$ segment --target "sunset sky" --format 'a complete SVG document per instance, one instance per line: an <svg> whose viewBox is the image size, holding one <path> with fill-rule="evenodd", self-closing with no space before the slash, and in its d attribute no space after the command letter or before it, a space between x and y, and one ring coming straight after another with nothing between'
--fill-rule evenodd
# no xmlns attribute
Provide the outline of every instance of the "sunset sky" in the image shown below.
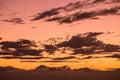
<svg viewBox="0 0 120 80"><path fill-rule="evenodd" d="M71 68L88 67L96 69L101 69L120 68L120 33L120 0L0 0L0 37L2 38L0 41L0 66L14 66L19 68L32 69L40 65L57 66L67 65L73 67ZM76 34L81 34L80 39L82 38L86 40L85 45L83 44L82 46L76 45L80 47L73 47L73 46L76 41L74 41L73 36L78 35ZM48 46L49 42L46 42L51 38L57 38L58 43L49 45L50 46L52 46L52 50L51 47L47 50ZM88 49L92 47L95 48L91 53L87 54L83 53L85 52L79 50ZM24 53L18 50L22 50L25 52L29 49L32 53ZM34 51L39 52L41 54L39 55L33 55ZM18 39L24 39L29 40L24 43ZM88 39L92 39L95 43L91 45L86 45L87 43L89 44L93 42ZM8 45L13 44L18 47L16 47L10 46ZM68 45L67 46L64 44L65 39ZM109 49L114 49L112 50L106 50L106 48ZM78 45L83 43L80 43L78 40ZM23 45L27 45L24 48ZM65 53L61 52L65 50ZM25 58L31 58L29 59L23 59ZM99 53L99 50L103 50L101 51ZM16 54L20 54L18 55L16 57ZM73 43L71 42L73 39ZM49 51L53 51L52 53ZM37 47L33 46L36 45ZM87 33L90 32L92 33ZM85 37L83 36L86 35ZM17 45L19 44L20 46ZM59 61L61 62L56 62Z"/></svg>

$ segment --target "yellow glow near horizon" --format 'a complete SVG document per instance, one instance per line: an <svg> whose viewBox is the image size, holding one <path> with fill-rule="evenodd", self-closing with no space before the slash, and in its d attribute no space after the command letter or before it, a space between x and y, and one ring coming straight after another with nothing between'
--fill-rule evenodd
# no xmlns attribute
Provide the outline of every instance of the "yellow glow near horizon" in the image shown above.
<svg viewBox="0 0 120 80"><path fill-rule="evenodd" d="M69 66L73 69L81 68L88 67L94 69L104 70L112 68L120 68L120 63L117 59L109 58L92 58L94 59L82 60L78 60L80 61L76 60L69 60L65 62L20 62L20 60L16 59L12 59L8 60L4 59L0 59L0 66L11 66L24 69L29 70L30 69L34 69L39 66L41 65L45 65L51 67L56 67L65 66ZM70 61L75 61L77 62L68 62Z"/></svg>

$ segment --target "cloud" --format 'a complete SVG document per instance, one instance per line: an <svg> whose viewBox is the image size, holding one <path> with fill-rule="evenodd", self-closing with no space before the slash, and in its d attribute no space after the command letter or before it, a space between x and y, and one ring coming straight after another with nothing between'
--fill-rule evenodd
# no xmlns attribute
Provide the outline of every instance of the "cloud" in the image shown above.
<svg viewBox="0 0 120 80"><path fill-rule="evenodd" d="M1 41L0 44L1 48L0 55L13 55L13 57L2 57L8 59L12 59L16 58L23 59L23 57L18 58L20 57L18 56L28 56L26 55L33 56L37 56L33 58L34 57L24 57L24 59L39 59L45 54L41 54L42 52L46 52L50 54L49 55L53 54L53 55L58 51L63 52L67 52L68 50L72 52L70 53L77 54L85 54L83 55L91 54L107 52L120 52L120 45L116 45L103 43L103 42L97 39L97 36L104 34L103 32L87 32L89 33L79 34L75 35L70 38L70 39L63 41L57 43L57 40L54 38L49 39L48 38L47 43L43 44L43 45L42 49L38 48L40 46L36 45L36 42L30 40L22 39L21 39L17 41ZM69 57L58 58L60 57L51 59L55 61L55 62L59 62L60 60L64 60L76 58L73 56L67 56ZM93 58L90 56L88 57L86 57L86 59L89 58Z"/></svg>
<svg viewBox="0 0 120 80"><path fill-rule="evenodd" d="M0 37L0 40L2 40L2 37Z"/></svg>
<svg viewBox="0 0 120 80"><path fill-rule="evenodd" d="M29 40L21 39L15 42L16 41L4 41L0 42L0 45L2 45L1 49L5 51L5 50L9 50L11 48L17 49L24 48L29 48L33 46L35 46L34 42L33 42Z"/></svg>
<svg viewBox="0 0 120 80"><path fill-rule="evenodd" d="M8 20L6 19L2 21L7 22L19 24L24 24L24 20L20 18L13 18Z"/></svg>
<svg viewBox="0 0 120 80"><path fill-rule="evenodd" d="M51 60L65 60L72 59L76 59L76 57L72 56L67 56L69 57L58 58L54 58Z"/></svg>
<svg viewBox="0 0 120 80"><path fill-rule="evenodd" d="M120 8L120 7L112 7L114 8L100 10L98 14L96 15L106 15L113 14L117 14L117 13Z"/></svg>
<svg viewBox="0 0 120 80"><path fill-rule="evenodd" d="M103 48L105 52L120 52L120 46L118 45L106 44L105 44Z"/></svg>
<svg viewBox="0 0 120 80"><path fill-rule="evenodd" d="M86 59L97 58L101 58L103 57L94 56L96 57L92 56L88 56L81 59Z"/></svg>
<svg viewBox="0 0 120 80"><path fill-rule="evenodd" d="M18 49L20 50L16 50L15 55L16 56L18 56L29 55L32 56L40 56L40 54L42 51L41 50L29 49Z"/></svg>
<svg viewBox="0 0 120 80"><path fill-rule="evenodd" d="M99 5L103 5L102 6L106 4L104 3L103 3L100 2L106 2L106 0L95 0L91 1L82 1L84 2L79 1L74 3L70 3L62 7L54 8L50 10L40 13L31 20L35 21L33 20L38 20L43 19L48 22L51 21L55 21L61 23L59 24L64 23L73 23L73 22L85 19L99 19L95 17L101 16L112 15L114 14L117 15L119 10L120 10L120 6L116 5L118 6L114 6L107 8L105 6L102 8L100 7L100 9L93 9L92 8L94 7L92 6L93 4L98 5L97 3L101 3L101 4ZM87 11L83 11L86 10L87 7L89 7L89 8ZM91 8L93 10L88 10ZM60 15L63 14L65 15Z"/></svg>
<svg viewBox="0 0 120 80"><path fill-rule="evenodd" d="M48 21L46 22L54 21L58 21L64 18L65 17L51 17L53 18L49 18L44 21Z"/></svg>
<svg viewBox="0 0 120 80"><path fill-rule="evenodd" d="M46 45L48 44L44 45L45 49L46 52L50 53L54 53L57 49L54 45Z"/></svg>
<svg viewBox="0 0 120 80"><path fill-rule="evenodd" d="M112 0L112 2L120 2L120 0Z"/></svg>
<svg viewBox="0 0 120 80"><path fill-rule="evenodd" d="M71 37L71 39L67 41L62 42L56 45L59 47L66 47L75 48L79 48L85 46L93 46L98 44L102 42L98 40L94 37L101 34L104 34L100 32L101 33L97 32L99 33L94 32L96 33L92 32L94 33L90 32L90 33L82 34L84 35L80 34L76 35Z"/></svg>
<svg viewBox="0 0 120 80"><path fill-rule="evenodd" d="M22 39L21 39L17 41L4 41L0 42L2 52L1 50L0 54L3 55L8 55L21 56L27 55L34 56L40 56L40 52L41 54L42 50L33 49L32 47L36 48L37 47L33 41Z"/></svg>
<svg viewBox="0 0 120 80"><path fill-rule="evenodd" d="M46 59L50 57L37 56L33 56L33 55L29 57L27 56L13 56L15 55L11 56L7 55L3 56L3 54L0 58L5 59L17 59L24 60L28 62L32 60L33 61L35 60ZM24 62L24 61L23 60L23 62Z"/></svg>
<svg viewBox="0 0 120 80"><path fill-rule="evenodd" d="M0 57L0 58L7 59L19 59L21 57L17 56L2 56L4 57Z"/></svg>
<svg viewBox="0 0 120 80"><path fill-rule="evenodd" d="M22 57L19 59L27 60L25 59L29 60L28 59L34 60L47 58L49 57L45 57L39 56L41 57Z"/></svg>
<svg viewBox="0 0 120 80"><path fill-rule="evenodd" d="M78 1L74 3L69 3L61 8L63 8L63 10L68 11L72 11L78 8L80 8L84 6L84 4L80 1Z"/></svg>
<svg viewBox="0 0 120 80"><path fill-rule="evenodd" d="M91 33L79 34L71 37L68 41L64 41L60 43L57 44L57 47L68 47L73 49L73 53L76 54L91 54L95 53L108 52L120 52L120 46L118 45L106 44L96 38L96 36L103 34L104 33L101 33L97 32L99 33L94 32L96 33Z"/></svg>
<svg viewBox="0 0 120 80"><path fill-rule="evenodd" d="M93 0L92 4L93 2L93 4L103 2L107 1L105 0Z"/></svg>
<svg viewBox="0 0 120 80"><path fill-rule="evenodd" d="M120 7L113 7L115 8L105 9L97 11L81 12L81 11L71 15L67 16L64 17L60 19L60 17L58 21L58 22L63 23L71 23L79 20L88 19L92 19L90 18L94 19L94 17L101 16L102 14L102 16L114 14L117 14L120 8Z"/></svg>
<svg viewBox="0 0 120 80"><path fill-rule="evenodd" d="M81 59L90 59L94 57L92 56L88 56L83 58Z"/></svg>
<svg viewBox="0 0 120 80"><path fill-rule="evenodd" d="M116 58L120 59L120 54L114 54L110 56L106 56L104 57L112 58Z"/></svg>
<svg viewBox="0 0 120 80"><path fill-rule="evenodd" d="M33 21L43 19L43 18L55 15L59 14L59 10L62 8L56 8L49 10L38 14L35 18L32 19Z"/></svg>
<svg viewBox="0 0 120 80"><path fill-rule="evenodd" d="M22 62L36 62L38 61L28 60L26 61L19 61Z"/></svg>

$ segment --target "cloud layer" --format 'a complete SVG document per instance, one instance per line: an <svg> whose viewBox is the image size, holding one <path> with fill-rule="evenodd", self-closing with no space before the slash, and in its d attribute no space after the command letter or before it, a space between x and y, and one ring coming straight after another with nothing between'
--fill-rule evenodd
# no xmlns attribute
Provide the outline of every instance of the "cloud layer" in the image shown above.
<svg viewBox="0 0 120 80"><path fill-rule="evenodd" d="M17 41L1 41L0 44L1 48L0 51L0 55L4 55L6 56L1 56L0 58L9 59L13 59L32 60L36 60L45 59L46 57L44 56L46 53L50 55L56 55L56 53L65 54L68 56L65 57L58 57L54 58L48 57L46 58L52 59L49 61L62 61L72 59L79 59L73 55L82 54L82 55L95 54L102 54L107 52L108 53L112 54L112 52L120 52L120 45L116 45L103 43L103 42L97 39L97 36L105 34L102 32L87 32L89 33L79 34L75 35L70 38L70 39L62 41L57 43L56 38L52 38L47 41L48 42L50 41L50 43L40 43L43 45L38 44L34 41L23 39L21 39ZM119 55L115 54L117 55L109 56L105 56L108 57L115 58L119 58ZM89 56L84 58L85 59L89 59L94 58L96 57ZM70 51L72 52L68 55L67 55ZM23 57L25 56L30 56L28 57ZM52 44L51 42L52 40ZM43 47L40 47L41 46Z"/></svg>

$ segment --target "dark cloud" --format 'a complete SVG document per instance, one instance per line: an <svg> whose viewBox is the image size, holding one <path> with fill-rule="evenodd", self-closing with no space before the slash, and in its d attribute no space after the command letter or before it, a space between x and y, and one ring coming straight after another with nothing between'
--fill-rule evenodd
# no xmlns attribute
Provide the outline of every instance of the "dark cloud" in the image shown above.
<svg viewBox="0 0 120 80"><path fill-rule="evenodd" d="M0 51L0 55L15 55L13 52L5 51Z"/></svg>
<svg viewBox="0 0 120 80"><path fill-rule="evenodd" d="M2 45L1 49L4 51L10 50L8 49L10 48L14 48L16 49L19 48L23 47L16 42L10 41L2 41L4 42L0 42L0 45Z"/></svg>
<svg viewBox="0 0 120 80"><path fill-rule="evenodd" d="M97 32L93 33L87 33L82 35L82 34L77 35L70 37L72 38L67 41L64 41L60 43L57 44L58 47L69 47L75 49L73 50L74 54L89 54L94 53L109 52L120 52L120 46L118 45L106 44L96 38L96 36L103 34L104 33L98 33L100 32L96 33Z"/></svg>
<svg viewBox="0 0 120 80"><path fill-rule="evenodd" d="M8 20L4 20L2 21L8 22L20 24L24 24L24 20L20 18L13 18Z"/></svg>
<svg viewBox="0 0 120 80"><path fill-rule="evenodd" d="M120 2L120 0L112 0L112 2Z"/></svg>
<svg viewBox="0 0 120 80"><path fill-rule="evenodd" d="M2 40L2 37L0 37L0 40Z"/></svg>
<svg viewBox="0 0 120 80"><path fill-rule="evenodd" d="M47 22L54 21L58 21L62 19L63 18L65 17L54 17L46 19Z"/></svg>
<svg viewBox="0 0 120 80"><path fill-rule="evenodd" d="M45 51L47 51L49 53L53 53L57 50L56 46L52 45L44 45L45 49Z"/></svg>
<svg viewBox="0 0 120 80"><path fill-rule="evenodd" d="M50 10L45 11L41 13L37 14L37 16L36 16L31 20L35 21L33 20L39 20L47 17L48 19L45 21L52 21L59 20L63 17L54 17L60 13L62 12L60 11L71 11L76 9L82 6L83 6L79 0L78 2L72 3L70 3L62 7L54 8ZM52 19L51 16L54 16Z"/></svg>
<svg viewBox="0 0 120 80"><path fill-rule="evenodd" d="M95 19L96 20L100 18L96 17L93 17L90 19Z"/></svg>
<svg viewBox="0 0 120 80"><path fill-rule="evenodd" d="M22 62L36 62L38 61L28 60L26 61L19 61Z"/></svg>
<svg viewBox="0 0 120 80"><path fill-rule="evenodd" d="M63 10L68 11L72 11L85 5L82 5L82 2L80 1L78 1L74 3L70 3L63 7Z"/></svg>
<svg viewBox="0 0 120 80"><path fill-rule="evenodd" d="M106 15L113 14L117 14L117 13L120 8L120 7L113 7L113 8L101 10L99 12L97 15Z"/></svg>
<svg viewBox="0 0 120 80"><path fill-rule="evenodd" d="M34 57L29 57L17 56L4 56L0 57L0 58L7 59L15 59L28 60L35 60L47 58L48 57L41 57L43 56L38 57L40 56Z"/></svg>
<svg viewBox="0 0 120 80"><path fill-rule="evenodd" d="M7 59L19 59L21 57L17 56L2 56L4 57L0 57L0 58Z"/></svg>
<svg viewBox="0 0 120 80"><path fill-rule="evenodd" d="M107 57L110 58L108 57L112 58L116 58L120 59L120 54L114 54L110 56L105 56Z"/></svg>
<svg viewBox="0 0 120 80"><path fill-rule="evenodd" d="M105 0L93 0L92 4L103 2L107 1Z"/></svg>
<svg viewBox="0 0 120 80"><path fill-rule="evenodd" d="M69 56L69 57L58 58L54 58L51 60L64 60L73 59L77 59L77 58L73 56Z"/></svg>
<svg viewBox="0 0 120 80"><path fill-rule="evenodd" d="M83 10L85 6L90 6L94 4L98 5L96 4L99 3L104 2L107 0L93 0L90 4L89 1L82 1L84 2L79 1L74 3L70 3L65 6L57 8L54 8L50 10L43 12L39 14L37 15L39 16L34 16L36 17L31 20L36 20L45 19L45 21L56 21L60 23L71 23L79 20L88 19L99 19L95 17L97 17L103 15L101 16L109 15L118 14L119 9L120 11L120 6L116 6L108 8L103 8L96 10L88 11L84 11L83 13L82 8ZM59 15L62 13L69 13L67 14L69 15ZM75 12L71 14L69 14L72 10L73 11L75 11ZM78 10L80 11L76 11L75 10L77 9ZM116 2L119 0L114 1Z"/></svg>
<svg viewBox="0 0 120 80"><path fill-rule="evenodd" d="M90 59L94 57L92 56L88 56L83 58L81 59Z"/></svg>
<svg viewBox="0 0 120 80"><path fill-rule="evenodd" d="M115 8L105 9L97 11L83 12L78 12L74 14L67 16L65 16L65 17L58 20L57 21L61 23L71 23L75 21L86 19L92 19L90 18L95 19L93 18L101 15L104 16L104 15L117 14L119 10L120 7L113 7Z"/></svg>
<svg viewBox="0 0 120 80"><path fill-rule="evenodd" d="M43 50L38 50L30 48L32 47L36 48L37 47L33 41L22 39L18 40L20 41L4 41L0 42L1 47L2 51L0 53L2 55L8 55L21 56L26 55L35 56L39 56L42 51Z"/></svg>
<svg viewBox="0 0 120 80"><path fill-rule="evenodd" d="M54 60L42 61L30 60L26 60L22 61L19 62L23 62L38 62L36 63L41 62L52 63L50 62L54 63L65 62L78 63L80 61L71 61L59 60Z"/></svg>
<svg viewBox="0 0 120 80"><path fill-rule="evenodd" d="M67 16L64 18L58 21L61 23L71 23L75 21L86 19L88 19L92 17L95 17L95 13L93 12L82 12L84 13L79 12L74 14L73 14L69 16Z"/></svg>
<svg viewBox="0 0 120 80"><path fill-rule="evenodd" d="M28 40L24 39L18 39L20 40L16 42L18 43L23 44L33 44L33 41Z"/></svg>
<svg viewBox="0 0 120 80"><path fill-rule="evenodd" d="M49 57L45 57L39 56L41 57L23 57L19 58L24 60L27 59L29 59L34 60L47 58Z"/></svg>
<svg viewBox="0 0 120 80"><path fill-rule="evenodd" d="M99 53L94 51L97 50L95 47L89 47L91 48L88 47L84 49L78 48L80 49L76 49L72 52L74 52L74 54L88 54Z"/></svg>
<svg viewBox="0 0 120 80"><path fill-rule="evenodd" d="M59 14L59 10L62 8L56 8L49 10L38 14L35 18L31 19L34 21L34 20L38 20L42 19L46 17L48 17Z"/></svg>
<svg viewBox="0 0 120 80"><path fill-rule="evenodd" d="M18 51L18 49L14 51L8 51L0 52L0 55L11 55L15 56L14 58L18 58L16 56L26 56L24 55L35 56L41 56L41 54L39 53L43 52L41 50L29 49L19 49ZM5 57L7 58L11 58L13 57Z"/></svg>
<svg viewBox="0 0 120 80"><path fill-rule="evenodd" d="M67 41L62 42L56 45L59 47L65 47L78 48L85 46L92 46L96 45L96 46L101 44L101 41L98 40L94 37L101 34L104 34L100 32L101 33L97 32L99 33L94 32L96 33L87 33L83 35L81 34L76 35L71 37L71 39Z"/></svg>
<svg viewBox="0 0 120 80"><path fill-rule="evenodd" d="M34 42L30 41L31 40L19 39L21 40L14 42L16 41L4 41L0 42L0 45L2 45L1 49L4 51L6 50L10 50L10 48L18 49L23 48L29 48L33 46L35 46Z"/></svg>
<svg viewBox="0 0 120 80"><path fill-rule="evenodd" d="M103 57L99 57L95 56L96 57L92 56L88 56L81 59L86 59L97 58L101 58Z"/></svg>
<svg viewBox="0 0 120 80"><path fill-rule="evenodd" d="M20 49L18 50L17 50L13 53L15 53L15 56L21 56L25 55L36 56L40 56L40 54L42 51L41 50L29 49Z"/></svg>
<svg viewBox="0 0 120 80"><path fill-rule="evenodd" d="M30 40L22 39L21 39L17 41L2 41L0 42L1 48L0 55L13 55L13 57L4 57L2 58L10 59L17 58L21 59L24 57L20 57L20 58L17 56L23 56L27 55L32 56L39 56L37 57L32 58L34 57L26 57L23 59L40 59L42 55L43 55L45 54L40 54L44 51L50 54L54 54L57 50L63 53L66 53L66 50L72 50L73 55L76 54L85 54L83 55L88 54L98 53L109 52L120 52L120 46L118 45L108 44L104 43L101 41L97 39L97 36L104 34L103 32L87 32L89 33L79 34L75 35L71 37L71 38L64 41L60 42L57 43L57 40L59 40L55 38L51 38L47 40L47 43L43 44L43 49L35 49L39 47L40 46L36 45L36 42ZM60 60L64 60L76 58L73 56L68 56L70 57L56 58L52 59L56 62L59 62ZM86 58L90 58L92 57L88 57ZM63 49L60 49L61 48Z"/></svg>
<svg viewBox="0 0 120 80"><path fill-rule="evenodd" d="M106 44L105 44L103 48L105 52L119 52L120 50L120 46L118 45Z"/></svg>

